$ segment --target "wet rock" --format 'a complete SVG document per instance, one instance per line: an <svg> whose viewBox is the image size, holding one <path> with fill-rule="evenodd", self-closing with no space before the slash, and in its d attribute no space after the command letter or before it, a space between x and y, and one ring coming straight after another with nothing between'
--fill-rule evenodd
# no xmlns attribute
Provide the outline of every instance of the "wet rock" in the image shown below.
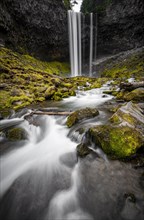
<svg viewBox="0 0 144 220"><path fill-rule="evenodd" d="M127 94L124 95L124 100L127 101L133 101L131 100L135 101L140 102L138 101L143 101L144 99L144 88L138 88L132 91Z"/></svg>
<svg viewBox="0 0 144 220"><path fill-rule="evenodd" d="M101 125L95 126L90 128L87 133L87 137L94 142L96 146L101 147L104 152L112 158L115 159L120 159L130 157L136 154L137 151L144 146L144 139L143 135L144 129L144 114L143 116L142 111L137 105L130 102L120 107L114 114L106 125ZM83 144L81 145L80 145L78 150L80 149L85 151L86 147L88 147Z"/></svg>
<svg viewBox="0 0 144 220"><path fill-rule="evenodd" d="M82 143L78 145L77 148L77 152L78 156L83 157L84 157L91 153L92 151L92 150L88 148L88 144L86 143Z"/></svg>
<svg viewBox="0 0 144 220"><path fill-rule="evenodd" d="M81 109L74 112L68 116L67 121L66 123L69 128L73 126L75 124L84 119L91 118L95 117L95 116L99 115L99 113L97 109L93 108L84 108L86 109Z"/></svg>
<svg viewBox="0 0 144 220"><path fill-rule="evenodd" d="M132 155L135 154L138 149L143 146L144 142L144 140L142 136L138 131L131 127L127 126L121 126L105 125L101 125L99 126L90 128L89 130L89 134L95 144L102 148L102 149L106 154L111 156L113 158L124 158Z"/></svg>
<svg viewBox="0 0 144 220"><path fill-rule="evenodd" d="M136 129L142 134L143 134L144 130L144 117L142 109L136 104L131 103L133 102L128 102L128 103L120 107L110 119L110 123L111 122L114 124L125 124Z"/></svg>
<svg viewBox="0 0 144 220"><path fill-rule="evenodd" d="M95 128L90 128L90 133L94 138L96 140L99 142L103 150L108 154L121 158L133 155L137 152L138 149L144 145L143 130L144 132L144 117L142 113L142 110L136 105L130 102L125 105L119 108L117 111L110 119L111 124L109 125L99 126Z"/></svg>
<svg viewBox="0 0 144 220"><path fill-rule="evenodd" d="M0 120L3 120L3 117L0 112Z"/></svg>
<svg viewBox="0 0 144 220"><path fill-rule="evenodd" d="M17 127L9 129L6 133L6 136L9 140L14 141L25 140L27 135L26 134L25 130L21 128L15 128Z"/></svg>

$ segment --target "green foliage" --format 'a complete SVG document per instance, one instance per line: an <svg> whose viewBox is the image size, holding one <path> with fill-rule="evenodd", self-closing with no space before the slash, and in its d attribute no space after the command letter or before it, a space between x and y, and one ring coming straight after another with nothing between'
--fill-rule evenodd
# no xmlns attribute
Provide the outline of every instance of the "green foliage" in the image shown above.
<svg viewBox="0 0 144 220"><path fill-rule="evenodd" d="M103 0L99 1L91 0L92 1L87 0L83 0L82 6L81 7L81 11L86 14L87 13L92 13L90 12L99 13L103 12L107 9L105 8L112 3L112 0Z"/></svg>
<svg viewBox="0 0 144 220"><path fill-rule="evenodd" d="M71 9L71 7L70 0L63 0L64 4L67 9Z"/></svg>

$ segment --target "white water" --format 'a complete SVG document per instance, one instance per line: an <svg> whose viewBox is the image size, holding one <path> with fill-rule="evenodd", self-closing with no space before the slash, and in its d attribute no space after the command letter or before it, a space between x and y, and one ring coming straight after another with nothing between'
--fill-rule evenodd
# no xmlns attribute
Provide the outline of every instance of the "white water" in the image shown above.
<svg viewBox="0 0 144 220"><path fill-rule="evenodd" d="M89 63L89 75L91 78L92 74L92 67L93 53L93 13L90 13L90 48Z"/></svg>
<svg viewBox="0 0 144 220"><path fill-rule="evenodd" d="M96 15L96 20L94 25L93 17L94 17L93 13L90 13L89 18L89 24L85 24L85 15L84 15L80 12L76 12L69 10L68 13L68 17L69 37L69 46L70 54L71 72L71 76L73 77L82 75L84 70L82 70L82 66L87 65L89 69L88 71L87 69L87 74L89 71L89 76L92 77L93 70L92 68L94 59L96 59L97 38L97 17ZM84 57L88 55L86 54L85 53L85 42L88 41L88 37L90 39L89 41L89 45L87 45L87 49L89 52L89 59ZM85 30L89 25L89 35L86 30ZM85 60L87 60L87 64L85 64Z"/></svg>
<svg viewBox="0 0 144 220"><path fill-rule="evenodd" d="M136 215L141 220L143 219L140 205L141 203L131 206L130 202L126 202L120 209L117 201L123 192L133 192L139 196L139 201L142 201L142 193L138 188L136 172L128 166L123 167L119 162L108 162L106 156L101 150L92 148L96 155L93 160L90 156L77 162L76 149L77 144L68 138L69 129L65 127L65 117L40 116L41 126L30 125L27 121L23 121L23 117L19 119L9 119L10 123L21 121L20 127L24 128L29 135L27 143L23 147L13 150L3 155L0 160L1 168L1 173L0 196L6 198L7 205L2 219L9 220L33 220L96 220L94 219L103 220L105 216L110 215L110 220L119 219L117 220L130 219L135 220ZM106 101L111 100L113 96L102 97L102 93L108 86L106 83L102 88L84 92L78 93L77 97L66 98L62 103L73 105L73 109L82 106L88 107L93 106L97 107ZM119 211L117 216L115 209ZM5 193L9 191L8 197ZM4 199L1 204L5 204Z"/></svg>

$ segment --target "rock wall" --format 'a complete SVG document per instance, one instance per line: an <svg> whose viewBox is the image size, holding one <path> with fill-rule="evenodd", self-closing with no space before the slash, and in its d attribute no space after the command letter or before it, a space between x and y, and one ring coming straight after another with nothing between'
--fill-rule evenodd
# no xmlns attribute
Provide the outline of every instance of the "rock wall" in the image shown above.
<svg viewBox="0 0 144 220"><path fill-rule="evenodd" d="M131 49L140 47L144 45L144 1L142 0L92 0L91 7L89 6L88 11L86 7L87 0L84 0L83 5L85 1L85 3L82 7L82 11L86 12L90 12L98 13L98 55L114 54Z"/></svg>
<svg viewBox="0 0 144 220"><path fill-rule="evenodd" d="M9 0L0 0L0 44L3 44L8 47L16 50L20 52L28 52L38 58L49 60L62 60L68 57L68 49L67 16L67 11L64 5L62 0Z"/></svg>

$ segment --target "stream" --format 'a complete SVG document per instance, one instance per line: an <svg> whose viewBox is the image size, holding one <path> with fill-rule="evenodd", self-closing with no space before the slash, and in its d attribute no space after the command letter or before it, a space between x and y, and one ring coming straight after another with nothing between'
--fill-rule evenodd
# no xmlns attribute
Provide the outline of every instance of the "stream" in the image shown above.
<svg viewBox="0 0 144 220"><path fill-rule="evenodd" d="M66 116L33 116L32 122L23 119L27 113L22 112L14 114L9 118L0 121L0 128L4 129L10 127L16 126L24 129L27 135L27 139L23 141L9 141L4 137L0 138L1 151L0 166L0 219L3 220L117 220L144 220L144 186L141 180L142 169L134 169L130 163L124 163L116 160L114 161L108 160L107 156L99 148L95 148L93 152L84 158L77 157L76 148L78 144L82 141L83 135L78 132L79 128L87 128L93 125L104 124L108 119L110 113L104 107L109 102L113 102L113 96L103 94L103 90L107 90L108 86L106 83L102 88L90 90L85 92L82 90L77 91L77 96L66 98L62 101L58 103L48 103L45 107L45 111L49 108L73 110L88 107L97 107L100 113L97 117L83 121L69 130L65 124L66 120Z"/></svg>

